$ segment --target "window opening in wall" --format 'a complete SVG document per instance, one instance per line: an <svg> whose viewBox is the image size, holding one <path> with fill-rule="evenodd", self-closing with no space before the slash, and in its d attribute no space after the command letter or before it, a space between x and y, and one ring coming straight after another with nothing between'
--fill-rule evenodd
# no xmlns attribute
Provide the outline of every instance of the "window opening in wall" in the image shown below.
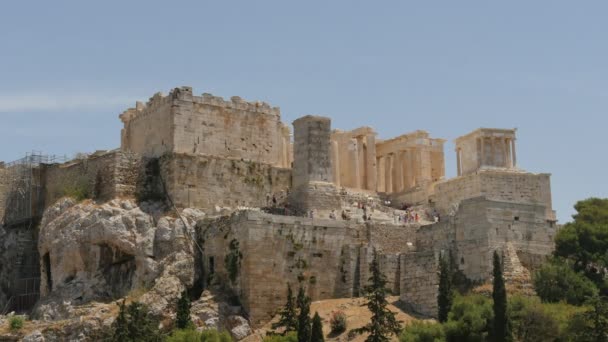
<svg viewBox="0 0 608 342"><path fill-rule="evenodd" d="M215 273L214 261L214 257L212 256L210 256L209 259L209 274L212 275Z"/></svg>
<svg viewBox="0 0 608 342"><path fill-rule="evenodd" d="M464 258L462 256L460 262L463 266L464 262Z"/></svg>
<svg viewBox="0 0 608 342"><path fill-rule="evenodd" d="M46 276L48 292L52 291L53 286L52 282L51 267L50 257L49 253L46 253L43 258L44 266L46 272Z"/></svg>
<svg viewBox="0 0 608 342"><path fill-rule="evenodd" d="M515 216L514 219L514 221L519 221L519 216Z"/></svg>

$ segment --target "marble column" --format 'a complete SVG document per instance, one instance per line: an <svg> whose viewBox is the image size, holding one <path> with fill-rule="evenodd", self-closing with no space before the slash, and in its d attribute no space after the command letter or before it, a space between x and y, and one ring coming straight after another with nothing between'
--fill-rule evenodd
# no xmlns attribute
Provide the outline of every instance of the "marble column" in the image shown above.
<svg viewBox="0 0 608 342"><path fill-rule="evenodd" d="M513 167L517 167L516 156L515 139L512 139L511 141L512 155L512 159Z"/></svg>
<svg viewBox="0 0 608 342"><path fill-rule="evenodd" d="M366 143L367 147L365 164L366 170L366 189L370 190L375 191L377 187L377 180L378 176L377 169L377 162L375 144L375 135L366 135Z"/></svg>
<svg viewBox="0 0 608 342"><path fill-rule="evenodd" d="M392 154L388 154L385 158L385 192L388 193L392 193L392 186L393 188L392 181L392 167L393 161Z"/></svg>
<svg viewBox="0 0 608 342"><path fill-rule="evenodd" d="M349 159L350 163L349 171L350 171L348 179L348 186L355 188L360 188L360 181L359 158L358 143L356 139L351 139L349 149Z"/></svg>
<svg viewBox="0 0 608 342"><path fill-rule="evenodd" d="M395 192L399 192L403 191L403 155L402 151L397 151L395 154L395 169L394 186Z"/></svg>
<svg viewBox="0 0 608 342"><path fill-rule="evenodd" d="M460 176L462 174L461 167L461 154L460 149L456 149L457 167L457 176Z"/></svg>
<svg viewBox="0 0 608 342"><path fill-rule="evenodd" d="M338 142L336 141L332 141L332 158L333 164L332 162L333 170L333 178L334 184L338 187L339 187L341 183L340 176L340 166L339 149Z"/></svg>

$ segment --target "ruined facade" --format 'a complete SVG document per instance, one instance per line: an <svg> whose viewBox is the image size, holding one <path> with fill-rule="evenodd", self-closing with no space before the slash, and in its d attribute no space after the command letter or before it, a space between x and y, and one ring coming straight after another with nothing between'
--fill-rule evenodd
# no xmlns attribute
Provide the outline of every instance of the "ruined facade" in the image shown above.
<svg viewBox="0 0 608 342"><path fill-rule="evenodd" d="M236 96L229 101L207 94L196 97L189 86L173 89L167 96L156 94L146 104L140 103L120 115L123 124L120 149L63 164L43 165L45 205L50 205L71 188L84 189L94 200L103 201L117 197L136 197L140 202L165 201L178 208L197 208L209 216L196 224L197 240L201 247L199 271L208 282L222 282L238 296L255 326L269 319L285 297L286 283L303 283L313 299L357 296L367 280L373 249L379 252L381 269L388 279L390 288L412 310L431 316L436 315L437 263L440 255L449 253L464 276L477 283L491 279L491 254L496 250L502 251L509 262L533 269L552 251L556 225L552 206L549 174L533 174L516 167L515 130L483 128L456 139L458 177L445 179L444 140L431 137L427 131L417 131L389 139L380 139L371 127L363 127L348 131L332 130L330 118L308 115L293 121L293 143L289 127L281 121L279 109L260 102L247 102ZM419 221L401 222L403 204L409 205L408 214L419 216ZM51 258L41 261L46 274L55 274Z"/></svg>

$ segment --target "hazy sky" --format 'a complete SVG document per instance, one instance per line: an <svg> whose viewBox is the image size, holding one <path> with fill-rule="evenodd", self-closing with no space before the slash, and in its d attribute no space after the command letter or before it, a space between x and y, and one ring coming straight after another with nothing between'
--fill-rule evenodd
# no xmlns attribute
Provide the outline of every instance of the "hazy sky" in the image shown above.
<svg viewBox="0 0 608 342"><path fill-rule="evenodd" d="M331 116L333 128L349 129L365 125L374 127L382 139L421 129L429 131L433 137L449 139L445 149L447 177L455 176L454 138L480 127L518 128L517 153L519 167L530 171L552 173L553 204L561 223L570 219L575 201L591 196L608 197L606 138L608 116L608 2L604 1L386 1L192 1L122 1L6 1L0 7L0 160L13 160L34 149L51 154L69 154L119 147L121 124L117 115L138 100L146 100L156 92L183 85L193 86L195 93L209 92L227 98L236 94L248 100L263 100L281 108L285 123L308 113Z"/></svg>

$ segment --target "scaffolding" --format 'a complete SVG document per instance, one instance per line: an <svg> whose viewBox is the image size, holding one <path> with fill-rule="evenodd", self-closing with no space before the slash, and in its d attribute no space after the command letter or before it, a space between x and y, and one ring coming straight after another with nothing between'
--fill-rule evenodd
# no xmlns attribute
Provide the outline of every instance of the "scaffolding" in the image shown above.
<svg viewBox="0 0 608 342"><path fill-rule="evenodd" d="M45 188L44 179L44 164L50 164L66 162L65 156L61 157L45 155L38 151L32 151L19 160L4 164L4 169L2 182L6 187L4 200L0 202L4 204L4 214L0 218L0 222L7 229L13 230L17 237L17 243L13 256L13 279L11 288L12 296L7 304L7 310L19 312L28 312L38 300L40 292L40 267L37 247L38 231L37 226L44 211L44 192Z"/></svg>
<svg viewBox="0 0 608 342"><path fill-rule="evenodd" d="M49 164L65 162L66 156L43 155L40 151L33 151L22 158L5 164L4 180L3 182L7 187L4 202L5 206L4 210L4 214L0 221L5 226L23 225L25 223L30 223L30 228L33 223L42 216L44 208L44 196L43 171L42 164Z"/></svg>

